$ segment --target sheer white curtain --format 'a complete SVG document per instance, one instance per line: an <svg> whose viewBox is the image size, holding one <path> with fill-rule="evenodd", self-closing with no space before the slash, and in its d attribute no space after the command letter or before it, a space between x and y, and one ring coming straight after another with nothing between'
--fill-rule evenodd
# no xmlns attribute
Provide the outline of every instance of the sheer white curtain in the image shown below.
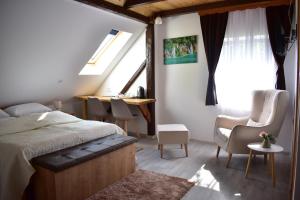
<svg viewBox="0 0 300 200"><path fill-rule="evenodd" d="M260 8L258 9L230 12L223 45L219 61L215 75L216 86L218 101L221 108L230 112L239 112L243 113L249 111L251 106L251 94L253 90L262 89L274 89L276 80L276 66L270 45L266 21L265 9Z"/></svg>

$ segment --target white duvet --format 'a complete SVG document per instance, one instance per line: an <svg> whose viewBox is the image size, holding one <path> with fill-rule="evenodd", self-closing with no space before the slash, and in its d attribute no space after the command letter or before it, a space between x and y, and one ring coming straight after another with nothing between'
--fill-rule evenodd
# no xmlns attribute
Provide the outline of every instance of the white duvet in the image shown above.
<svg viewBox="0 0 300 200"><path fill-rule="evenodd" d="M124 130L113 124L95 121L91 121L83 120L59 111L54 111L52 112L37 114L33 114L17 118L13 118L5 121L0 121L0 200L20 200L23 193L31 177L35 171L29 161L33 158L41 155L72 146L109 135L117 133L122 134Z"/></svg>

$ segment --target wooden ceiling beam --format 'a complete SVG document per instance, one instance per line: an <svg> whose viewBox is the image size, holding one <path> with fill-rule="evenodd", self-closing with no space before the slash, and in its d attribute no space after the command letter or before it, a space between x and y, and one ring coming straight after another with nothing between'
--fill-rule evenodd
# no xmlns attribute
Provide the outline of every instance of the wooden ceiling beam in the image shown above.
<svg viewBox="0 0 300 200"><path fill-rule="evenodd" d="M199 15L207 15L211 14L229 12L239 10L251 9L260 8L258 7L263 8L271 6L287 5L291 4L289 0L268 0L264 1L257 1L255 2L249 1L249 3L237 4L230 5L222 7L216 7L212 9L204 10L200 10L198 11Z"/></svg>
<svg viewBox="0 0 300 200"><path fill-rule="evenodd" d="M143 23L148 24L150 23L150 18L147 17L130 10L125 9L125 8L108 2L103 0L75 0L75 1L86 4L90 6L94 7L119 15L135 20Z"/></svg>
<svg viewBox="0 0 300 200"><path fill-rule="evenodd" d="M126 0L125 4L124 5L125 8L132 8L132 7L144 5L158 2L164 1L166 0Z"/></svg>
<svg viewBox="0 0 300 200"><path fill-rule="evenodd" d="M198 15L203 15L219 13L237 10L249 9L253 8L264 7L272 6L285 5L291 4L289 0L227 0L225 1L220 1L212 3L204 4L202 4L194 6L179 8L155 13L155 16L159 16L166 17L176 15L185 14L194 12L198 12L200 14Z"/></svg>
<svg viewBox="0 0 300 200"><path fill-rule="evenodd" d="M154 28L155 30L155 25L153 24L149 24L146 29L146 73L147 93L147 97L155 99L155 33ZM148 104L148 107L151 114L151 119L149 124L148 122L148 135L155 135L155 105L153 102L152 104Z"/></svg>
<svg viewBox="0 0 300 200"><path fill-rule="evenodd" d="M137 79L146 67L146 59L140 66L130 79L123 88L120 92L121 94L125 94Z"/></svg>

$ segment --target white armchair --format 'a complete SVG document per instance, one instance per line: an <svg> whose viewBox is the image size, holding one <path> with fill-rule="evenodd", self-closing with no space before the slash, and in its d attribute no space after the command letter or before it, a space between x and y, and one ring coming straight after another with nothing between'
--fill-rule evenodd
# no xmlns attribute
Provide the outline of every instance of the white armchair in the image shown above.
<svg viewBox="0 0 300 200"><path fill-rule="evenodd" d="M228 159L226 167L228 167L233 154L248 154L247 144L260 141L259 134L262 131L264 131L271 134L275 137L277 137L279 133L286 114L287 109L289 100L289 95L287 91L283 90L258 90L254 92L253 97L252 108L250 116L241 118L235 118L221 115L217 117L215 124L214 137L214 141L218 146L217 153L216 157L218 158L219 152L221 148L227 152L228 152Z"/></svg>

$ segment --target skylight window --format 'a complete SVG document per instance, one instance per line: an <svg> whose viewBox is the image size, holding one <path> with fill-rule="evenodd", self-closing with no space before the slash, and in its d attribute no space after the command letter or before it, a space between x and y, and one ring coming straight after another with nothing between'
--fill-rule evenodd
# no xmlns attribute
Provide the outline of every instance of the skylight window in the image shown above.
<svg viewBox="0 0 300 200"><path fill-rule="evenodd" d="M105 69L109 66L112 61L127 42L131 36L133 34L126 32L124 32L112 29L110 32L101 43L100 45L88 62L80 72L79 75L101 75Z"/></svg>

